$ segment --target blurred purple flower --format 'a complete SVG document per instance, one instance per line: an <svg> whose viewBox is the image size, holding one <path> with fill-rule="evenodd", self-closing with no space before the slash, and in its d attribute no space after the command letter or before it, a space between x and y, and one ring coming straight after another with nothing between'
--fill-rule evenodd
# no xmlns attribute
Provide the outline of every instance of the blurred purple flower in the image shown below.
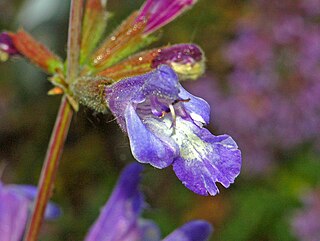
<svg viewBox="0 0 320 241"><path fill-rule="evenodd" d="M192 221L185 224L181 227L174 231L166 237L163 241L202 241L207 240L210 235L212 231L212 227L206 222L201 220L196 220L198 221Z"/></svg>
<svg viewBox="0 0 320 241"><path fill-rule="evenodd" d="M142 194L139 190L138 186L140 181L140 174L143 169L141 165L135 163L128 166L123 172L109 200L102 210L99 217L91 228L85 240L86 241L160 241L160 233L158 227L152 222L148 220L143 220L139 217L144 206L144 202ZM187 223L163 240L166 241L176 240L183 241L204 241L208 239L212 231L211 225L204 221L198 220Z"/></svg>
<svg viewBox="0 0 320 241"><path fill-rule="evenodd" d="M1 241L17 241L21 240L26 224L29 213L34 199L36 194L36 188L32 186L22 185L8 185L4 186L0 181L0 227ZM61 213L60 209L55 205L49 204L46 210L46 214L45 215L47 219L53 219L58 217Z"/></svg>
<svg viewBox="0 0 320 241"><path fill-rule="evenodd" d="M240 173L241 163L241 155L234 140L228 135L215 136L202 126L209 123L210 107L204 100L189 93L180 85L176 74L169 66L161 65L155 70L147 74L125 79L105 88L106 101L110 109L116 117L121 128L128 134L133 155L140 163L148 163L158 168L162 168L172 165L177 176L187 188L201 195L214 195L219 192L215 182L220 182L224 187L228 187Z"/></svg>
<svg viewBox="0 0 320 241"><path fill-rule="evenodd" d="M305 195L303 199L304 207L296 213L292 220L292 229L294 234L302 241L318 241L320 238L320 192L319 190L309 194L306 198Z"/></svg>
<svg viewBox="0 0 320 241"><path fill-rule="evenodd" d="M117 184L112 194L107 203L102 210L99 217L91 228L85 240L88 241L94 241L139 240L159 240L159 231L153 223L148 221L140 221L139 218L144 205L142 194L139 190L138 187L140 180L140 174L143 169L141 165L131 165L126 168L121 175ZM149 239L145 239L147 235Z"/></svg>
<svg viewBox="0 0 320 241"><path fill-rule="evenodd" d="M320 83L319 79L320 73L320 28L316 16L320 17L320 12L310 11L319 7L318 0L281 1L271 0L248 1L248 6L254 14L247 14L239 20L235 39L226 47L224 55L232 67L232 72L227 76L228 84L224 91L217 85L202 90L201 95L211 103L216 103L213 112L216 127L221 131L227 131L241 143L241 147L245 161L243 170L248 174L259 174L271 169L275 164L274 160L277 153L287 151L306 142L320 143L319 135L320 131ZM190 83L190 85L197 85L197 83Z"/></svg>

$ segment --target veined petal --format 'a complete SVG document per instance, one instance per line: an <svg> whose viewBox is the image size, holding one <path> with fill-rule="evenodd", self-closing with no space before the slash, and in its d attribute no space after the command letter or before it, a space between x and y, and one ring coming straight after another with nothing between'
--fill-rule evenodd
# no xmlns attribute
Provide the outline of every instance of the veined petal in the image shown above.
<svg viewBox="0 0 320 241"><path fill-rule="evenodd" d="M216 181L220 183L225 187L228 187L234 182L235 178L239 175L241 166L241 154L236 145L232 145L233 141L230 141L231 137L224 135L222 139L218 136L216 139L207 129L200 128L191 123L180 118L178 118L176 122L176 131L174 137L180 148L180 157L176 158L173 164L173 168L177 176L187 188L201 195L216 195L219 191L216 185ZM207 141L210 135L212 136L211 141Z"/></svg>
<svg viewBox="0 0 320 241"><path fill-rule="evenodd" d="M208 222L200 220L195 220L197 221L192 221L183 225L183 226L177 229L163 240L164 241L207 241L213 230L212 226L208 223Z"/></svg>
<svg viewBox="0 0 320 241"><path fill-rule="evenodd" d="M146 100L146 95L155 93L154 94L159 96L159 97L167 95L175 99L180 98L178 97L179 89L178 90L179 85L177 76L174 71L167 66L162 65L155 70L144 75L127 78L113 84L105 87L105 94L106 102L113 113L117 118L118 123L123 130L126 131L124 116L124 112L129 104L135 104L140 103Z"/></svg>
<svg viewBox="0 0 320 241"><path fill-rule="evenodd" d="M109 200L102 210L99 217L91 228L84 241L118 241L123 240L129 234L133 235L136 232L140 232L137 228L137 223L139 216L144 204L142 196L138 189L138 185L140 180L140 174L143 169L141 165L134 163L129 166L123 171L119 180Z"/></svg>
<svg viewBox="0 0 320 241"><path fill-rule="evenodd" d="M154 71L147 75L145 75L144 85L142 86L141 90L145 96L150 95L157 95L161 97L172 98L178 98L179 90L179 81L178 77L174 71L169 66L165 65L161 65Z"/></svg>
<svg viewBox="0 0 320 241"><path fill-rule="evenodd" d="M179 90L180 90L179 95L182 99L190 99L190 101L184 103L184 106L186 110L194 121L199 122L203 124L209 124L210 116L210 105L203 99L199 97L197 97L188 92L180 85Z"/></svg>
<svg viewBox="0 0 320 241"><path fill-rule="evenodd" d="M144 163L148 163L158 168L163 168L168 166L172 163L174 158L177 154L178 149L174 142L169 143L165 143L164 140L158 137L151 131L147 127L141 120L133 107L129 104L125 112L126 127L127 131L129 137L131 150L134 156L139 162ZM164 129L168 126L163 125Z"/></svg>
<svg viewBox="0 0 320 241"><path fill-rule="evenodd" d="M139 21L144 18L147 19L147 23L144 33L148 34L155 31L170 22L186 10L196 3L196 0L147 0L140 10L139 15L137 19Z"/></svg>

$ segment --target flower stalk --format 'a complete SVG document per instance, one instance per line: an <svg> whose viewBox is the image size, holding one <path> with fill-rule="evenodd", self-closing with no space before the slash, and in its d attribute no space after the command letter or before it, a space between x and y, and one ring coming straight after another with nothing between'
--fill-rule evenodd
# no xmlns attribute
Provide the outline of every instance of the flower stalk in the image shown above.
<svg viewBox="0 0 320 241"><path fill-rule="evenodd" d="M62 98L59 110L51 137L42 169L38 185L38 192L34 206L33 213L28 225L24 239L24 241L34 241L38 240L39 233L47 204L51 196L58 167L64 145L69 129L73 113L73 109L69 103L66 94ZM71 83L78 75L79 67L79 62L81 39L81 29L83 9L84 5L83 0L71 0L68 38L67 61L66 79L67 83Z"/></svg>
<svg viewBox="0 0 320 241"><path fill-rule="evenodd" d="M47 204L52 194L53 186L59 163L65 141L69 128L72 117L73 111L65 96L62 99L57 117L48 148L42 169L40 179L38 185L38 193L36 198L32 215L31 219L29 222L24 240L25 241L34 241L38 240L38 237Z"/></svg>

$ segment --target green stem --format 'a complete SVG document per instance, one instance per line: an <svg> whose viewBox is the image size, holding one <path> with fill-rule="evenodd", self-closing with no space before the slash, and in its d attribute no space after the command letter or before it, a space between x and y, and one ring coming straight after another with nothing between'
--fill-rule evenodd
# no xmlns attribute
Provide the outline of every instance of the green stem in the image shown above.
<svg viewBox="0 0 320 241"><path fill-rule="evenodd" d="M52 194L55 179L58 168L59 160L60 160L64 145L68 132L73 113L73 110L68 101L66 96L63 96L53 131L51 137L42 169L40 179L38 185L38 193L36 198L31 220L29 221L24 241L36 241L38 238L46 207L49 200ZM68 40L66 82L70 83L78 76L81 34L82 15L84 4L83 0L71 0Z"/></svg>
<svg viewBox="0 0 320 241"><path fill-rule="evenodd" d="M64 95L61 102L60 107L55 124L50 141L44 162L38 186L38 193L35 202L33 214L29 223L26 234L24 240L27 241L34 241L38 240L38 237L47 204L51 196L54 182L59 162L72 117L73 111L65 96Z"/></svg>

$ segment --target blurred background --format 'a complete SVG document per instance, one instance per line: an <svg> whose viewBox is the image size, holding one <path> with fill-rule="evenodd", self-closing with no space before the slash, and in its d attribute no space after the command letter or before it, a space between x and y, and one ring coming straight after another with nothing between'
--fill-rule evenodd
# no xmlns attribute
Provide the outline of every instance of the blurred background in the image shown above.
<svg viewBox="0 0 320 241"><path fill-rule="evenodd" d="M171 168L160 170L147 166L141 187L149 204L142 216L157 222L164 236L187 221L200 218L211 222L215 228L212 241L316 241L320 240L320 34L320 0L199 0L194 8L163 29L161 39L154 46L186 42L193 42L203 47L207 60L207 72L199 81L183 83L189 91L204 98L210 103L212 110L211 124L208 128L215 134L229 133L237 142L243 153L243 165L241 174L229 189L220 188L222 193L214 197L201 197L186 189L176 177ZM122 133L111 115L101 115L82 107L73 119L57 178L53 200L63 207L64 214L58 221L45 224L41 240L82 240L88 229L98 215L100 208L108 198L120 172L126 164L134 161L129 148L127 137ZM9 62L0 64L0 166L1 180L6 183L24 183L36 185L61 97L50 97L46 94L51 86L43 73L22 59L15 58ZM59 55L65 58L69 4L67 0L0 0L0 29L13 31L22 26ZM108 25L107 34L131 12L141 6L143 0L109 0L107 9L114 14Z"/></svg>

